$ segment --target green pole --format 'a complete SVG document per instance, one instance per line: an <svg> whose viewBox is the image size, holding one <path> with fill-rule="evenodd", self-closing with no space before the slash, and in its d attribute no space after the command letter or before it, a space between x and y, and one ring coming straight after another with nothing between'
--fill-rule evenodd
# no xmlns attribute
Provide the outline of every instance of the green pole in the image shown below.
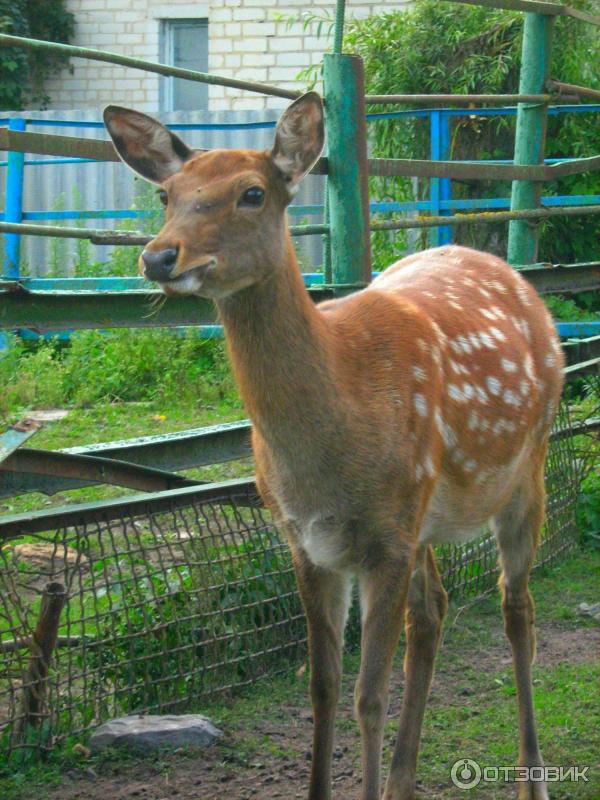
<svg viewBox="0 0 600 800"><path fill-rule="evenodd" d="M345 0L336 0L333 42L332 53L337 54L342 54L345 16ZM323 258L324 280L325 284L332 284L331 246L331 241L328 231L323 237ZM329 229L330 221L330 213L327 183L327 177L325 177L324 186L324 223Z"/></svg>
<svg viewBox="0 0 600 800"><path fill-rule="evenodd" d="M366 123L363 61L359 56L336 54L327 54L324 58L324 86L329 168L327 187L327 196L329 204L332 284L355 288L370 282L371 278Z"/></svg>
<svg viewBox="0 0 600 800"><path fill-rule="evenodd" d="M526 94L541 94L550 75L553 17L540 14L525 13L519 93ZM533 165L543 163L547 120L547 105L542 103L519 103L518 108L515 141L514 165ZM512 264L524 264L533 263L537 260L538 237L538 226L524 219L510 222L508 244L508 261ZM540 204L541 182L517 180L512 183L511 211L537 208Z"/></svg>

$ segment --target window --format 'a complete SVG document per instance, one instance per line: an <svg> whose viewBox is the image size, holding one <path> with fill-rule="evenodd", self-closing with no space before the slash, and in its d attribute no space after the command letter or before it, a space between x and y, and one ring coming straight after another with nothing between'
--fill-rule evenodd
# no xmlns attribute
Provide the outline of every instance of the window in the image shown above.
<svg viewBox="0 0 600 800"><path fill-rule="evenodd" d="M208 72L208 19L177 19L175 20L162 20L160 28L160 41L161 61L170 65L204 72ZM208 85L175 78L161 78L161 87L160 103L162 111L185 110L204 110L208 108Z"/></svg>

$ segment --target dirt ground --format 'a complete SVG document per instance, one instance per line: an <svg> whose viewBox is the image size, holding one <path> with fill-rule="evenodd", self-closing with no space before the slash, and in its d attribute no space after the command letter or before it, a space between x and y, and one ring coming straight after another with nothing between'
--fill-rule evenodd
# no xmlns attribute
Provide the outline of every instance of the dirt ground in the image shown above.
<svg viewBox="0 0 600 800"><path fill-rule="evenodd" d="M226 743L197 754L179 753L159 754L155 759L106 761L102 766L85 767L67 772L62 786L42 794L50 800L206 800L292 799L305 797L309 774L312 719L307 697L304 706L281 705L275 714L270 708L268 721L255 718L247 720L243 730L226 732ZM576 664L594 661L600 644L600 630L586 627L571 629L559 623L538 625L538 665L555 667L562 662ZM357 796L360 773L358 766L358 732L352 720L352 680L348 676L345 680L340 708L333 774L334 798L353 798ZM456 700L463 672L460 660L453 659L448 665L440 658L441 664L434 680L428 713L434 714L437 705ZM510 664L510 653L499 623L493 646L477 654L477 667L483 672L494 673ZM419 796L425 798L455 798L447 769L440 769L437 783L427 780L427 794L421 789ZM395 670L389 715L393 718L399 716L402 676ZM269 744L259 749L260 755L247 759L236 754L244 752L244 742L249 736ZM512 788L504 786L502 796L482 791L481 797L514 797ZM467 697L464 702L475 703L477 697Z"/></svg>

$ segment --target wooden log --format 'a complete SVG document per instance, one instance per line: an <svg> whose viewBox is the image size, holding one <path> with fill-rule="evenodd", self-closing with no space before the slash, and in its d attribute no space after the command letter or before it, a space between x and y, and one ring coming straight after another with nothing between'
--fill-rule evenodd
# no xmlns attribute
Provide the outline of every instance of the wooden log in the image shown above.
<svg viewBox="0 0 600 800"><path fill-rule="evenodd" d="M47 714L47 696L48 676L53 653L56 646L61 613L67 599L67 594L64 585L58 582L47 583L43 593L39 618L30 643L30 659L23 686L22 712L20 716L19 729L21 734L31 727L39 727L43 719Z"/></svg>

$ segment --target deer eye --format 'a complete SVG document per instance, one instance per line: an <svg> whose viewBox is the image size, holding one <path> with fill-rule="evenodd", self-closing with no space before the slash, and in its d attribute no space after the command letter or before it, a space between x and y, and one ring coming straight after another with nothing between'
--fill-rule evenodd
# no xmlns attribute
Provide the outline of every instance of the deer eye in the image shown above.
<svg viewBox="0 0 600 800"><path fill-rule="evenodd" d="M159 190L158 195L159 199L162 205L166 207L168 203L168 195L166 191L164 190Z"/></svg>
<svg viewBox="0 0 600 800"><path fill-rule="evenodd" d="M238 206L258 207L263 204L265 193L261 187L255 186L246 190L242 195L238 202Z"/></svg>

